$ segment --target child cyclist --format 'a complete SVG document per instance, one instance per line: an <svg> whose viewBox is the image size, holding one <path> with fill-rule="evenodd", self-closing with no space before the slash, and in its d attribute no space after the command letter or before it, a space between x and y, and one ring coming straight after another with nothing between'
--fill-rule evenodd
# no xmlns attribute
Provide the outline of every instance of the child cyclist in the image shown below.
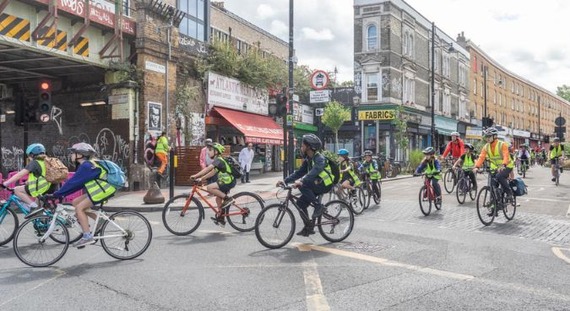
<svg viewBox="0 0 570 311"><path fill-rule="evenodd" d="M424 158L420 164L417 168L414 175L419 175L423 172L425 173L427 178L431 179L431 182L434 189L437 201L441 202L441 189L438 180L441 179L440 172L441 174L441 167L440 162L436 159L435 155L435 151L433 147L429 147L423 150Z"/></svg>
<svg viewBox="0 0 570 311"><path fill-rule="evenodd" d="M371 180L372 184L373 191L377 194L379 194L379 190L377 181L381 179L381 175L379 171L379 168L377 160L372 158L373 151L367 149L364 153L364 160L362 164L364 173Z"/></svg>
<svg viewBox="0 0 570 311"><path fill-rule="evenodd" d="M83 194L75 199L71 202L75 209L77 219L83 231L83 235L81 239L72 246L79 248L96 243L89 229L88 216L96 220L96 215L90 210L94 205L99 204L107 200L115 194L117 188L106 182L106 178L107 172L100 165L95 162L93 158L96 154L94 148L89 144L83 142L75 144L69 149L71 161L75 163L77 169L73 177L66 181L62 187L51 196L56 198L60 198L73 193L81 189L85 190Z"/></svg>
<svg viewBox="0 0 570 311"><path fill-rule="evenodd" d="M352 162L349 158L349 154L348 150L344 149L340 149L337 154L339 155L341 180L341 185L342 189L346 189L350 190L353 195L356 186L360 186L361 182L356 173L354 166Z"/></svg>
<svg viewBox="0 0 570 311"><path fill-rule="evenodd" d="M216 217L211 219L217 224L221 226L225 226L225 219L221 215L224 208L231 205L234 201L228 194L231 189L235 187L236 183L235 177L231 173L231 168L222 155L225 150L224 146L218 143L207 145L208 150L207 151L208 155L213 161L213 162L197 173L189 177L199 183L202 180L209 180L212 176L217 176L217 181L213 181L207 185L207 191L215 196L216 196L216 202L220 210Z"/></svg>
<svg viewBox="0 0 570 311"><path fill-rule="evenodd" d="M29 164L13 176L3 182L2 186L6 188L11 184L19 180L28 174L28 179L25 185L18 186L14 188L14 193L24 202L23 207L29 211L37 207L36 197L46 193L52 188L52 184L45 179L46 171L46 167L44 162L46 149L42 144L36 143L29 145L26 149L26 154L29 160Z"/></svg>
<svg viewBox="0 0 570 311"><path fill-rule="evenodd" d="M464 173L464 174L468 175L471 180L472 186L472 190L477 190L477 181L475 175L472 170L473 170L475 162L477 158L473 154L474 150L474 146L468 142L464 144L465 149L465 153L453 164L455 168L461 167Z"/></svg>

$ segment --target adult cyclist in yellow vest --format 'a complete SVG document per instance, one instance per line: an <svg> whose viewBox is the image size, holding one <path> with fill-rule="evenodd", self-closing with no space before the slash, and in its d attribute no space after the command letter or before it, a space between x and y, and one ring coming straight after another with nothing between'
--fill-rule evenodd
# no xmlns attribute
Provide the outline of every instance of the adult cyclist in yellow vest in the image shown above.
<svg viewBox="0 0 570 311"><path fill-rule="evenodd" d="M348 189L353 192L356 186L360 186L361 182L354 170L354 165L350 159L348 150L344 149L340 149L337 153L339 157L339 161L340 161L339 165L341 177L340 179L342 189Z"/></svg>
<svg viewBox="0 0 570 311"><path fill-rule="evenodd" d="M372 158L373 152L370 150L364 150L364 160L362 164L364 170L364 174L368 175L370 180L372 181L372 187L374 192L378 194L379 192L378 185L377 181L381 179L381 174L379 171L379 166L377 160Z"/></svg>
<svg viewBox="0 0 570 311"><path fill-rule="evenodd" d="M312 222L304 224L304 228L296 235L307 236L315 233L314 229L315 221L322 213L323 207L321 203L317 200L317 196L330 191L333 185L333 178L330 167L325 156L321 154L322 144L321 140L315 134L305 134L302 138L301 153L304 158L303 162L300 168L282 181L277 182L277 186L293 182L295 187L302 193L297 202L300 209L308 216L307 207L312 203L314 207L314 211L312 215Z"/></svg>
<svg viewBox="0 0 570 311"><path fill-rule="evenodd" d="M162 176L165 176L166 164L167 166L168 160L168 154L170 150L168 139L166 136L166 132L164 131L163 131L160 136L157 140L155 150L155 155L160 163L160 165L156 172Z"/></svg>
<svg viewBox="0 0 570 311"><path fill-rule="evenodd" d="M94 159L96 152L93 147L89 144L83 142L75 144L69 149L70 153L70 158L77 168L73 177L66 181L60 189L53 193L53 197L60 198L72 194L79 190L83 189L83 194L72 201L76 214L77 219L83 231L83 235L81 239L72 246L79 248L96 243L89 229L88 216L96 220L96 215L90 210L94 205L99 204L107 200L115 194L116 188L106 181L106 177L107 173Z"/></svg>
<svg viewBox="0 0 570 311"><path fill-rule="evenodd" d="M473 144L468 143L464 144L465 149L465 153L454 163L454 167L461 167L464 172L464 174L468 175L471 180L472 185L472 189L476 191L477 189L477 182L474 172L473 174L473 169L475 165L475 159L473 154L474 148Z"/></svg>
<svg viewBox="0 0 570 311"><path fill-rule="evenodd" d="M2 187L7 187L28 174L28 179L25 185L18 186L14 188L14 193L25 203L24 206L28 211L37 207L36 197L46 193L50 190L52 184L45 179L46 171L46 167L44 162L46 149L42 144L36 143L30 145L26 148L26 152L29 162L26 167L2 183Z"/></svg>
<svg viewBox="0 0 570 311"><path fill-rule="evenodd" d="M202 180L210 180L211 177L216 176L218 178L207 185L207 191L215 196L216 196L216 202L220 210L230 205L235 201L228 194L231 189L235 187L236 183L235 177L231 173L231 169L229 165L222 155L225 150L224 146L218 143L214 143L211 145L207 145L208 151L208 155L213 161L212 163L194 175L190 176L191 180L198 182ZM221 213L212 218L217 225L225 226L225 220Z"/></svg>
<svg viewBox="0 0 570 311"><path fill-rule="evenodd" d="M489 128L483 131L483 135L487 143L485 145L482 149L473 169L473 173L477 173L478 169L482 166L485 160L489 160L491 172L495 175L507 197L507 202L513 202L513 195L507 179L512 171L514 166L514 162L510 155L508 143L504 142L498 140L498 131L494 128Z"/></svg>
<svg viewBox="0 0 570 311"><path fill-rule="evenodd" d="M551 165L551 173L553 177L551 180L555 183L556 179L554 176L554 165L557 157L559 160L559 164L562 172L562 163L565 158L564 147L564 146L560 144L560 140L558 137L554 137L556 138L553 138L553 143L549 146L550 152L549 157Z"/></svg>
<svg viewBox="0 0 570 311"><path fill-rule="evenodd" d="M435 149L432 147L428 147L422 151L425 156L424 158L416 169L414 175L419 175L423 172L430 180L436 196L436 201L441 202L441 189L439 183L440 178L441 180L441 165L439 161L435 155Z"/></svg>

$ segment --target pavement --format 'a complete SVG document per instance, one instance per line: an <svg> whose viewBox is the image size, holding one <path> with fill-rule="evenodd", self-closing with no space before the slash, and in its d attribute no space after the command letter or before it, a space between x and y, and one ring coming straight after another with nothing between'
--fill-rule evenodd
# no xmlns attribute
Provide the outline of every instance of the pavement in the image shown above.
<svg viewBox="0 0 570 311"><path fill-rule="evenodd" d="M145 204L143 199L149 190L119 192L105 204L104 209L110 212L117 212L125 209L143 212L153 212L162 211L165 204L169 199L170 190L168 188L160 190L165 199L164 203L156 204ZM277 181L283 180L283 172L268 172L263 174L250 175L250 183L241 183L240 180L230 194L234 194L245 191L256 193L264 199L275 198L275 194L277 190L276 185ZM191 186L174 186L174 196L191 192ZM412 177L412 175L399 175L393 178L383 178L382 183Z"/></svg>

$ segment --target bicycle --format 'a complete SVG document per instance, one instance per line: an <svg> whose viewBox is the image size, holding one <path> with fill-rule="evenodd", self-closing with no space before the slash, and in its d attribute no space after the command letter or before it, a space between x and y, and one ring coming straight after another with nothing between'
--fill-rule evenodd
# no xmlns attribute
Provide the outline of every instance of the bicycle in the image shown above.
<svg viewBox="0 0 570 311"><path fill-rule="evenodd" d="M265 207L256 219L255 228L255 233L258 241L264 246L271 249L276 249L285 246L292 238L295 231L296 223L295 218L289 204L290 203L296 208L305 226L313 221L303 212L296 202L300 198L292 194L293 187L284 185L279 186L288 193L286 198L283 202ZM344 202L340 200L333 200L324 205L322 214L317 218L315 226L317 227L321 236L326 240L330 242L340 242L347 238L353 230L354 222L354 214L351 208ZM318 201L322 200L322 195L318 195ZM281 192L277 191L276 196Z"/></svg>
<svg viewBox="0 0 570 311"><path fill-rule="evenodd" d="M442 204L441 199L437 199L435 194L435 190L431 183L431 178L424 173L422 174L414 174L414 176L424 176L424 185L420 188L419 197L419 203L421 212L427 217L431 212L432 203L437 210L441 210Z"/></svg>
<svg viewBox="0 0 570 311"><path fill-rule="evenodd" d="M68 249L70 241L67 221L77 223L74 213L74 209L67 209L61 204L57 204L55 199L48 196L39 197L43 208L24 217L26 219L18 229L14 238L13 245L16 256L24 263L33 267L44 267L54 264L64 256ZM108 216L104 210L102 202L97 211L96 223L103 219L100 227L93 226L91 233L96 241L101 241L101 245L107 254L114 258L121 260L128 260L136 258L144 253L148 248L152 239L152 228L146 217L136 211L120 211Z"/></svg>
<svg viewBox="0 0 570 311"><path fill-rule="evenodd" d="M477 197L477 211L479 219L485 226L489 226L494 220L497 215L498 217L498 210L502 210L505 217L509 221L514 218L516 211L516 196L513 195L513 202L510 204L504 200L506 195L494 173L487 167L483 169L488 175L487 185L481 188Z"/></svg>
<svg viewBox="0 0 570 311"><path fill-rule="evenodd" d="M522 176L522 178L525 178L526 176L526 171L528 170L528 166L527 161L529 160L524 160L520 158L517 158L517 163L516 163L518 174Z"/></svg>
<svg viewBox="0 0 570 311"><path fill-rule="evenodd" d="M264 207L264 201L259 195L249 192L241 192L232 196L234 203L227 207L223 208L223 210L209 202L205 196L210 193L202 186L200 181L194 181L191 192L175 196L166 203L162 212L162 220L164 225L168 231L175 235L181 236L188 235L194 232L200 225L205 216L204 206L196 196L203 200L206 204L219 218L212 218L216 224L220 224L217 219L227 219L227 222L236 230L242 232L253 231L255 224L255 220L258 214Z"/></svg>
<svg viewBox="0 0 570 311"><path fill-rule="evenodd" d="M459 204L463 204L465 201L468 192L472 201L476 199L477 193L477 189L473 187L471 179L462 168L459 172L458 181L456 191L456 197Z"/></svg>
<svg viewBox="0 0 570 311"><path fill-rule="evenodd" d="M364 176L364 185L368 199L365 205L365 209L366 209L370 206L371 200L372 199L374 200L375 204L379 204L379 203L381 199L381 180L379 179L375 181L371 180L369 174L366 173ZM376 183L378 191L374 191L374 189L373 184Z"/></svg>
<svg viewBox="0 0 570 311"><path fill-rule="evenodd" d="M556 157L554 158L555 162L553 165L554 169L554 176L553 176L555 179L555 185L557 186L559 185L560 171L559 157Z"/></svg>
<svg viewBox="0 0 570 311"><path fill-rule="evenodd" d="M445 172L443 176L444 182L444 187L447 193L449 194L453 192L457 183L457 179L458 171L453 165L453 159L448 157L445 161L445 166L448 167Z"/></svg>
<svg viewBox="0 0 570 311"><path fill-rule="evenodd" d="M367 208L366 204L367 198L361 185L355 187L354 193L346 189L343 189L341 183L336 183L332 188L329 194L328 202L335 200L335 196L338 200L347 201L354 214L359 215Z"/></svg>

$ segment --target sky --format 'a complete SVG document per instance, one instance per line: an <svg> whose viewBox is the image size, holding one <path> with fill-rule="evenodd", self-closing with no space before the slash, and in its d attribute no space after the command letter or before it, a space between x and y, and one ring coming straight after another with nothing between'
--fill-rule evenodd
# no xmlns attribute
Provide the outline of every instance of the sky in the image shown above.
<svg viewBox="0 0 570 311"><path fill-rule="evenodd" d="M570 29L570 0L543 0L539 2L525 0L412 0L405 1L439 28L454 39L461 32L488 55L510 72L522 77L555 94L557 86L570 85L570 41L567 34ZM353 0L296 0L294 4L294 46L299 64L307 65L312 69L319 69L333 72L336 66L338 73L337 82L353 80ZM225 0L225 7L230 11L288 42L289 24L289 0Z"/></svg>

